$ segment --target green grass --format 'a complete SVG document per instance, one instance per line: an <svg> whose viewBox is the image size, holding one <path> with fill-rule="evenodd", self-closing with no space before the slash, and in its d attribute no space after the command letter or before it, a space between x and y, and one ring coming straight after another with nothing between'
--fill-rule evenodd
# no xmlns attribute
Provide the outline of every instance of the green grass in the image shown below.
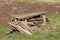
<svg viewBox="0 0 60 40"><path fill-rule="evenodd" d="M53 30L49 30L48 32L42 32L44 33L41 32L37 33L39 32L35 32L35 34L31 36L30 35L26 35L19 33L15 33L8 35L2 38L4 39L1 40L60 40L60 14L55 14L48 17L52 19L53 19L56 24L57 26L58 24L57 29ZM7 32L8 34L11 29L11 27L7 26L5 27L0 27L0 36L2 34L3 35L7 34ZM5 1L9 1L22 2L44 2L42 1L47 2L45 0L41 1L43 0L7 0ZM56 0L52 1L50 0L51 2L55 2L59 3L60 1L60 0Z"/></svg>
<svg viewBox="0 0 60 40"><path fill-rule="evenodd" d="M60 1L60 0L1 0L4 1L8 1L19 2L48 2L59 3Z"/></svg>
<svg viewBox="0 0 60 40"><path fill-rule="evenodd" d="M36 33L31 36L32 35L30 35L18 33L14 33L6 36L2 38L4 39L1 40L60 40L60 24L59 26L60 20L60 14L55 14L48 17L52 19L53 19L56 24L57 22L56 26L58 23L57 29L51 30L50 30L47 32L34 32ZM7 26L5 27L0 27L0 34L3 34L4 35L8 33L11 29L12 28Z"/></svg>
<svg viewBox="0 0 60 40"><path fill-rule="evenodd" d="M10 27L4 26L6 27L2 26L4 27L0 27L0 34L4 34L8 33L11 29Z"/></svg>
<svg viewBox="0 0 60 40"><path fill-rule="evenodd" d="M58 25L60 25L60 14L54 14L48 17L54 20L51 21L53 21Z"/></svg>

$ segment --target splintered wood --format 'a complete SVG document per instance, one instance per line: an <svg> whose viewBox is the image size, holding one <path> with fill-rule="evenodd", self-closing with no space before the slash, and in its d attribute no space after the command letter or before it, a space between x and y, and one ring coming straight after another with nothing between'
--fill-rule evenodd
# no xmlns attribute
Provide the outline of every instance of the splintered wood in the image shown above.
<svg viewBox="0 0 60 40"><path fill-rule="evenodd" d="M29 28L29 25L27 29L26 25L23 24L21 22L19 24L16 24L16 22L8 22L10 25L14 26L18 30L26 33L30 35L32 35L33 32L29 30L32 30ZM29 28L29 29L28 29Z"/></svg>
<svg viewBox="0 0 60 40"><path fill-rule="evenodd" d="M24 33L25 35L25 33L30 35L34 34L33 29L32 31L31 26L28 25L31 25L36 26L43 23L44 24L46 24L46 18L44 13L43 12L39 13L30 13L22 15L12 15L13 18L15 18L11 20L13 21L7 23L14 27L19 31Z"/></svg>

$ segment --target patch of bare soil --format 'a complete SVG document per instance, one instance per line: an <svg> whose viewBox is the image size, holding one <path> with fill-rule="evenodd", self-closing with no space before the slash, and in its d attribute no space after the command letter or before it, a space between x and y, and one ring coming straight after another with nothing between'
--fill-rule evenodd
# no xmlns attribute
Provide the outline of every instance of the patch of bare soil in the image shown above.
<svg viewBox="0 0 60 40"><path fill-rule="evenodd" d="M0 40L3 38L3 35L0 35Z"/></svg>
<svg viewBox="0 0 60 40"><path fill-rule="evenodd" d="M3 26L8 25L7 22L10 21L11 17L10 15L13 14L22 14L26 13L39 12L47 12L47 14L50 14L48 15L55 13L59 13L60 11L60 4L47 3L29 3L23 2L25 3L19 2L0 2L0 26Z"/></svg>

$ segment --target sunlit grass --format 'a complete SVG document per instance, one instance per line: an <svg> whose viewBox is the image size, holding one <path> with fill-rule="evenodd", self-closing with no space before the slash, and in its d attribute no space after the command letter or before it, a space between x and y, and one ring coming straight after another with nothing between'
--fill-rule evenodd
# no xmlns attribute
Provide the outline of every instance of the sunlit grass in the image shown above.
<svg viewBox="0 0 60 40"><path fill-rule="evenodd" d="M47 2L58 3L60 2L60 0L0 0L1 1L7 1L18 2L34 2L32 3L37 2Z"/></svg>

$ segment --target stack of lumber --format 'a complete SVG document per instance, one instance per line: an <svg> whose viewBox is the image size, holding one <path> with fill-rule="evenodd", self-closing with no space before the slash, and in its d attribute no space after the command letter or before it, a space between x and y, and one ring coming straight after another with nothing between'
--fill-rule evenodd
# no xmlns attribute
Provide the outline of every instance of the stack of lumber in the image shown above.
<svg viewBox="0 0 60 40"><path fill-rule="evenodd" d="M7 23L14 27L19 31L23 33L26 33L30 35L34 34L34 33L31 28L28 24L36 26L43 23L46 24L46 18L44 12L39 12L41 13L31 13L18 15L10 15L14 18L12 19L13 21ZM23 19L24 19L24 20L23 21Z"/></svg>

